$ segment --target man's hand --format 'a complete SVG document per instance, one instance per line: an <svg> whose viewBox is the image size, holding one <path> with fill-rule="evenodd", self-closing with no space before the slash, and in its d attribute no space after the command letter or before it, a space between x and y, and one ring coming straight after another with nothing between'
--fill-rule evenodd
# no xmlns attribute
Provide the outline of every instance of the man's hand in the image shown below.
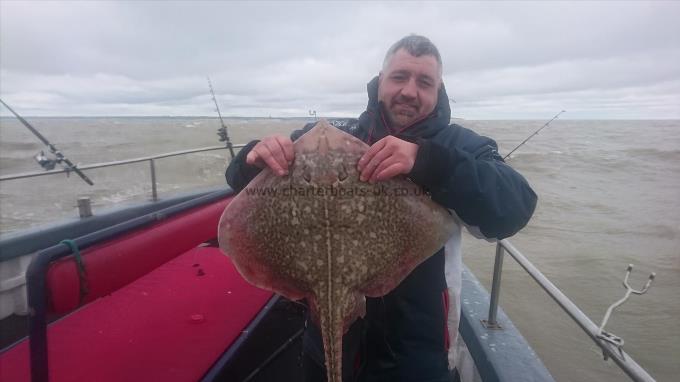
<svg viewBox="0 0 680 382"><path fill-rule="evenodd" d="M282 135L272 135L264 138L253 147L246 157L246 163L262 168L269 167L277 176L283 176L288 174L288 168L294 159L293 143L290 138Z"/></svg>
<svg viewBox="0 0 680 382"><path fill-rule="evenodd" d="M387 136L372 145L359 161L357 167L361 174L360 180L372 183L389 179L400 174L407 174L412 170L419 147L417 144L411 143L392 136Z"/></svg>

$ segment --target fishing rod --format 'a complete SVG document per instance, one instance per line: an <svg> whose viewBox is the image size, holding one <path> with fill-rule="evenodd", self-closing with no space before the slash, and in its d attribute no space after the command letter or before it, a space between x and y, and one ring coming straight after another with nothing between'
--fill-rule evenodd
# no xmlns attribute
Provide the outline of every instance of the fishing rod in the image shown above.
<svg viewBox="0 0 680 382"><path fill-rule="evenodd" d="M36 129L17 113L8 105L0 99L0 102L26 127L40 140L48 147L50 151L57 158L54 160L48 159L42 151L35 158L42 167L46 170L52 170L57 163L64 163L62 165L66 171L67 177L72 170L78 175L87 183L92 186L93 182L67 158L52 144Z"/></svg>
<svg viewBox="0 0 680 382"><path fill-rule="evenodd" d="M563 110L557 114L550 120L528 137L522 142L513 149L505 156L504 155L503 160L507 159L510 155L531 139L533 137L538 134L541 130L545 128L553 121L558 118L560 114L561 114L567 111Z"/></svg>
<svg viewBox="0 0 680 382"><path fill-rule="evenodd" d="M215 104L216 108L221 125L221 126L218 130L219 142L226 142L226 145L230 152L231 158L233 159L235 155L232 144L228 135L227 127L223 121L216 97L209 77L207 79L212 97Z"/></svg>

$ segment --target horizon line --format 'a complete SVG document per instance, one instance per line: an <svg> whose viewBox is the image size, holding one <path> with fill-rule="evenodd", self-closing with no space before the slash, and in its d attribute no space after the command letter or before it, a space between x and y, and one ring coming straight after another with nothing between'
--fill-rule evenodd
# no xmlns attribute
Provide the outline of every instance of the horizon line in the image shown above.
<svg viewBox="0 0 680 382"><path fill-rule="evenodd" d="M196 118L219 119L219 116L197 115L25 115L24 118ZM680 120L680 118L585 118L572 118L564 117L559 120L586 121L626 120L630 121L675 121ZM310 116L223 116L222 119L287 119L306 120L313 119L316 117ZM488 121L495 120L499 121L544 120L548 118L485 118L475 119L452 116L450 120L481 121ZM355 117L317 116L316 120L325 119L358 119ZM4 115L0 114L0 118L5 119L16 119L15 115Z"/></svg>

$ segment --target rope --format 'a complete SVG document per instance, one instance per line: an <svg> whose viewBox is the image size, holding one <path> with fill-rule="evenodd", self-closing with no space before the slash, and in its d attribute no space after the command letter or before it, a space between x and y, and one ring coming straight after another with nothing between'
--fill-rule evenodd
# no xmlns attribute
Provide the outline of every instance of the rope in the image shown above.
<svg viewBox="0 0 680 382"><path fill-rule="evenodd" d="M67 239L61 241L60 244L65 244L70 248L73 253L78 271L79 279L80 292L79 293L79 305L83 304L84 299L89 292L89 289L85 265L78 247L74 240Z"/></svg>

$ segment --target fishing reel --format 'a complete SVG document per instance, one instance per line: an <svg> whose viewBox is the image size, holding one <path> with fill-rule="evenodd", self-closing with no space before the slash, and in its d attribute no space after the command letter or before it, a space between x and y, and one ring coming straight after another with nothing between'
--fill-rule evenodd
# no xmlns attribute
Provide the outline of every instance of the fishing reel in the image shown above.
<svg viewBox="0 0 680 382"><path fill-rule="evenodd" d="M61 160L57 158L53 159L49 158L45 155L44 151L39 152L41 153L35 155L34 158L39 165L45 170L47 171L52 170L56 167L57 164L61 162Z"/></svg>
<svg viewBox="0 0 680 382"><path fill-rule="evenodd" d="M223 126L217 130L217 134L219 138L219 141L222 142L228 141L227 131L225 127Z"/></svg>

